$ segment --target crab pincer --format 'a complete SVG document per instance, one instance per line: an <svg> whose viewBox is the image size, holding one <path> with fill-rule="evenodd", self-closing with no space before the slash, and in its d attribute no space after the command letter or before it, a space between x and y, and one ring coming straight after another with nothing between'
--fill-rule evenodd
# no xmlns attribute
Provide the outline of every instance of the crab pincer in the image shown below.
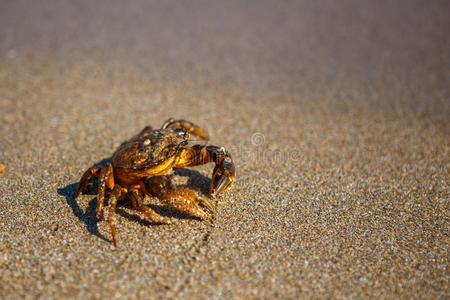
<svg viewBox="0 0 450 300"><path fill-rule="evenodd" d="M235 178L235 168L234 164L230 155L224 151L223 157L219 157L213 172L209 195L214 198L219 194L226 191L230 187L233 182Z"/></svg>

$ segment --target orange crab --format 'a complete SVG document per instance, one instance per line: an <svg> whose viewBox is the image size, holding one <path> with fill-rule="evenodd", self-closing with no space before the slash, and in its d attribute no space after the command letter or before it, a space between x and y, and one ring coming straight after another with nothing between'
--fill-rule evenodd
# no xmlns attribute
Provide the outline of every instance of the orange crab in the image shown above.
<svg viewBox="0 0 450 300"><path fill-rule="evenodd" d="M133 207L142 212L146 219L155 224L171 224L170 220L160 215L149 207L143 204L143 200L146 195L157 197L163 204L203 220L207 219L214 210L210 199L227 190L235 179L235 168L231 156L223 147L201 144L190 146L188 144L191 135L205 141L209 141L209 135L205 130L189 121L169 119L164 123L160 129L153 129L149 126L145 127L139 134L121 144L111 157L111 161L107 166L94 165L87 170L81 178L75 197L85 192L90 181L94 177L98 178L98 192L96 210L96 215L99 220L104 220L105 200L105 195L109 195L108 215L107 220L110 226L113 245L117 247L115 210L118 201L124 198L130 198ZM181 168L205 164L211 162L215 164L208 198L195 190L183 186L174 186L169 175L174 168Z"/></svg>

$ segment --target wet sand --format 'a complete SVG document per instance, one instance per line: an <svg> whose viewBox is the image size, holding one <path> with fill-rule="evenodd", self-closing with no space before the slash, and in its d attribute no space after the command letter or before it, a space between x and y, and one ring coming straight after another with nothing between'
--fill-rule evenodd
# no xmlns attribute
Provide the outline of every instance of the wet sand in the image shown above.
<svg viewBox="0 0 450 300"><path fill-rule="evenodd" d="M450 67L449 6L444 0L426 4L419 1L356 1L238 2L160 2L138 1L128 7L110 1L38 2L11 1L0 4L0 162L6 166L0 178L0 294L4 299L25 298L211 298L440 298L449 298L450 158ZM185 118L205 127L212 136L211 143L225 146L232 152L239 176L231 191L217 200L217 215L205 223L170 213L149 197L145 202L173 219L173 226L155 226L146 222L126 202L118 209L118 250L111 245L108 224L94 221L95 195L72 198L79 179L87 167L110 156L118 145L147 125L157 126L170 117ZM211 164L178 172L177 182L206 191L210 182Z"/></svg>

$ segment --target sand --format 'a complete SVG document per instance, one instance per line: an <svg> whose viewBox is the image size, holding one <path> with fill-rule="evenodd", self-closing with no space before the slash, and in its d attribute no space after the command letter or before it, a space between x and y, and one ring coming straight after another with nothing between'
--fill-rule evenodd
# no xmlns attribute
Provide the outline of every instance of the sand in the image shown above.
<svg viewBox="0 0 450 300"><path fill-rule="evenodd" d="M150 2L141 0L125 6L116 1L38 2L8 1L0 5L0 161L6 168L0 176L0 294L3 299L44 298L177 298L181 299L318 298L449 298L450 160L450 66L449 5L444 1L354 1L243 2L239 1ZM126 202L118 209L118 250L111 245L108 225L94 220L95 195L85 195L75 200L72 195L85 168L110 156L118 145L147 125L158 126L169 117L186 118L205 127L212 136L211 143L224 146L232 152L238 175L232 191L216 200L217 214L211 221L202 222L170 213L148 197L147 204L173 219L173 226L155 226L146 222ZM177 173L177 182L206 191L210 182L211 164Z"/></svg>

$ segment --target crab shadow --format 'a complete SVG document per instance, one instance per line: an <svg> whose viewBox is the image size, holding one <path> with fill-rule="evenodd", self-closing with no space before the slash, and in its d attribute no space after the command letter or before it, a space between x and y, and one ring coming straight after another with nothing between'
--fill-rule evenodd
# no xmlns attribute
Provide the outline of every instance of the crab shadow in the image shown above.
<svg viewBox="0 0 450 300"><path fill-rule="evenodd" d="M58 194L65 197L67 203L71 208L73 213L79 220L83 222L89 233L98 237L106 241L111 241L98 231L98 221L95 214L97 200L97 196L90 200L88 206L84 212L75 198L75 192L78 186L78 183L72 183L57 189ZM191 169L179 169L174 171L177 176L188 177L188 181L185 185L190 188L195 189L204 194L208 194L208 188L211 181L210 179L199 172ZM130 213L126 210L124 208L132 209L131 202L129 199L125 199L119 203L116 213L133 222L135 222L145 226L153 226L157 225L140 217L138 214ZM175 210L167 206L155 204L148 204L149 207L162 216L181 219L197 219L197 218ZM93 180L92 185L87 189L86 195L97 195L98 186L97 184L97 180ZM97 164L106 165L110 160L108 159L103 159Z"/></svg>
<svg viewBox="0 0 450 300"><path fill-rule="evenodd" d="M202 174L198 171L193 169L175 169L174 171L175 175L183 177L188 177L188 180L186 184L187 187L197 190L206 195L209 193L209 187L211 183L211 179Z"/></svg>
<svg viewBox="0 0 450 300"><path fill-rule="evenodd" d="M98 229L97 220L95 214L96 198L90 200L88 206L85 211L82 210L75 198L74 194L78 186L78 183L73 183L58 189L58 194L64 196L68 205L71 207L73 213L79 220L83 222L88 232L106 241L110 241L106 237L101 234Z"/></svg>

